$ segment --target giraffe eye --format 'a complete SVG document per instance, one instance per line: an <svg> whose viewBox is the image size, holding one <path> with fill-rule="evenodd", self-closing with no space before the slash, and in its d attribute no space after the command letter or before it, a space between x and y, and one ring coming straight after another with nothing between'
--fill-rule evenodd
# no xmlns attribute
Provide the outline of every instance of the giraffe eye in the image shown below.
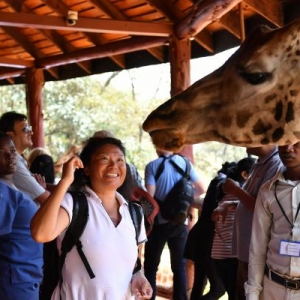
<svg viewBox="0 0 300 300"><path fill-rule="evenodd" d="M253 85L261 84L265 82L267 79L271 77L271 73L267 73L259 72L254 73L240 72L240 75L249 83Z"/></svg>

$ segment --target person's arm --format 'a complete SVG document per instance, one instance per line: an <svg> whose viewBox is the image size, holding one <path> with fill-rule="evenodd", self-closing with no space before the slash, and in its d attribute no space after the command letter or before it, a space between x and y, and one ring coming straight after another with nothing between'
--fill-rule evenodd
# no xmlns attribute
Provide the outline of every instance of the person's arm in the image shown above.
<svg viewBox="0 0 300 300"><path fill-rule="evenodd" d="M212 220L216 222L221 219L222 223L223 221L224 223L227 216L229 210L235 210L239 202L240 201L225 201L222 203L215 209L214 210L212 214Z"/></svg>
<svg viewBox="0 0 300 300"><path fill-rule="evenodd" d="M194 198L197 198L205 193L207 189L205 184L202 179L199 178L199 179L194 182L193 183L195 189L194 194Z"/></svg>
<svg viewBox="0 0 300 300"><path fill-rule="evenodd" d="M204 197L196 197L194 200L194 201L191 206L191 207L196 209L201 210L203 205Z"/></svg>
<svg viewBox="0 0 300 300"><path fill-rule="evenodd" d="M269 210L264 207L263 200L265 191L261 190L258 195L255 209L253 218L251 239L249 251L249 259L248 280L245 285L246 299L249 300L260 300L260 294L263 288L263 282L265 265L267 257L268 245L270 241L270 232L272 224L272 215Z"/></svg>
<svg viewBox="0 0 300 300"><path fill-rule="evenodd" d="M255 206L256 198L251 195L238 185L231 179L227 178L224 182L222 186L224 192L227 194L233 195L239 199L246 208L252 212L254 211Z"/></svg>
<svg viewBox="0 0 300 300"><path fill-rule="evenodd" d="M44 188L29 171L22 161L21 161L20 157L17 157L16 162L17 166L17 170L16 171L13 175L13 182L16 187L22 192L30 196L32 200L41 204L47 199L50 194L49 191L45 190Z"/></svg>
<svg viewBox="0 0 300 300"><path fill-rule="evenodd" d="M62 202L63 198L72 182L73 182L75 169L83 167L81 160L77 157L73 157L64 165L62 178L48 198L39 209L31 221L31 233L33 238L38 242L44 243L50 241L54 239L68 226L70 221L68 213L60 206Z"/></svg>
<svg viewBox="0 0 300 300"><path fill-rule="evenodd" d="M156 186L154 185L146 184L145 186L148 193L149 193L153 198L156 190Z"/></svg>

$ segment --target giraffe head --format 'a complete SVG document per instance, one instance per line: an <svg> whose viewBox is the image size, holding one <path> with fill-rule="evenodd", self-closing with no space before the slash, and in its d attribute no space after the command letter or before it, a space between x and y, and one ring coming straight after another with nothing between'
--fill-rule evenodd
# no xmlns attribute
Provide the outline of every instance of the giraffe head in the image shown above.
<svg viewBox="0 0 300 300"><path fill-rule="evenodd" d="M143 129L149 133L155 146L159 148L175 151L180 150L185 144L194 144L207 141L217 141L237 146L254 147L269 144L275 144L282 145L297 142L300 138L300 18L292 23L279 29L273 30L266 26L260 26L251 33L236 52L228 59L222 67L192 85L186 90L170 99L152 112L143 123Z"/></svg>

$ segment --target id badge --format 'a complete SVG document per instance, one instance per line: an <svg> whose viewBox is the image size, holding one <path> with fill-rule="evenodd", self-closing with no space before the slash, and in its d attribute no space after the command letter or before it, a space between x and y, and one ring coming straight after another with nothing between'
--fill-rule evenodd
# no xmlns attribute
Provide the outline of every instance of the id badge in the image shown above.
<svg viewBox="0 0 300 300"><path fill-rule="evenodd" d="M285 240L281 240L280 243L280 249L279 254L287 256L296 257L300 257L300 242L290 241Z"/></svg>

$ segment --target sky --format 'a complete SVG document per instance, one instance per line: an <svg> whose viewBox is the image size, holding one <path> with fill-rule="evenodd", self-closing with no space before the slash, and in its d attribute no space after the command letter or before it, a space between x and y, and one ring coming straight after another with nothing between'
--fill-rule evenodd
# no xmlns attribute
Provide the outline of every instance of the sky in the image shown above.
<svg viewBox="0 0 300 300"><path fill-rule="evenodd" d="M136 98L142 100L152 99L155 97L164 99L170 97L170 68L169 64L161 64L157 65L144 67L128 70L130 71L125 70L112 80L111 84L116 88L123 91L131 91L131 78L134 77L134 83ZM213 56L195 59L191 59L191 84L209 74L224 64L224 63L238 48L233 48L217 54ZM104 80L112 74L110 72L102 75L102 80Z"/></svg>

